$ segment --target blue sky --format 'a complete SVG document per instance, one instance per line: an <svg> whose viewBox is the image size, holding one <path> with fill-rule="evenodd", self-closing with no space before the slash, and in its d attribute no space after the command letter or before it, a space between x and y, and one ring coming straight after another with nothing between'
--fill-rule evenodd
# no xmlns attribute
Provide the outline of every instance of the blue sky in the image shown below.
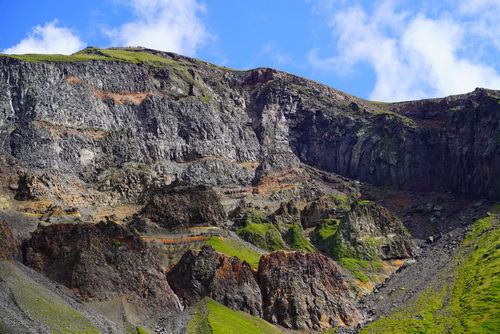
<svg viewBox="0 0 500 334"><path fill-rule="evenodd" d="M470 91L477 87L500 89L500 0L443 0L439 1L383 0L379 1L315 0L108 0L65 1L0 0L3 15L0 21L0 51L6 53L71 53L89 45L102 47L117 46L144 46L193 56L218 64L238 69L246 69L264 66L276 68L309 78L358 96L375 100L390 101L442 96Z"/></svg>

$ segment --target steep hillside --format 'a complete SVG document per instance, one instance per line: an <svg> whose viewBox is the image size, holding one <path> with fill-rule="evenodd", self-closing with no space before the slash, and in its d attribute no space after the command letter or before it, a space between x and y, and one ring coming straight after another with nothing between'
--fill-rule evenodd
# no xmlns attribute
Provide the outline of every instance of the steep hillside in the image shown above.
<svg viewBox="0 0 500 334"><path fill-rule="evenodd" d="M392 103L369 102L303 78L268 68L237 71L179 55L142 48L89 48L72 55L0 55L0 259L5 259L0 270L0 332L17 333L16 320L29 332L148 332L219 333L358 331L378 332L404 323L403 331L421 328L426 331L498 329L491 303L496 301L495 245L498 230L496 212L475 224L467 238L467 231L500 197L500 91L477 88L474 92L438 99Z"/></svg>
<svg viewBox="0 0 500 334"><path fill-rule="evenodd" d="M500 303L500 252L498 245L500 238L500 206L496 205L488 216L476 221L457 252L453 260L448 263L441 273L428 282L428 287L409 302L407 306L395 309L391 314L368 325L361 333L495 333L500 327L500 311L498 307Z"/></svg>

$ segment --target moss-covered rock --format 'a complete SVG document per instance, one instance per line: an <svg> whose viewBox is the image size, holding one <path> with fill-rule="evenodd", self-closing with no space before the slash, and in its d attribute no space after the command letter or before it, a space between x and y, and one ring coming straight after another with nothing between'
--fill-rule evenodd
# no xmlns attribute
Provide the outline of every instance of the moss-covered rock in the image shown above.
<svg viewBox="0 0 500 334"><path fill-rule="evenodd" d="M371 261L377 261L383 259L406 258L412 256L414 246L410 234L399 220L387 210L376 203L366 200L362 200L352 197L347 197L336 195L331 195L310 203L302 212L302 222L309 226L316 226L313 234L315 244L318 248L335 259L350 258Z"/></svg>
<svg viewBox="0 0 500 334"><path fill-rule="evenodd" d="M243 225L236 227L236 233L243 239L265 250L272 251L285 249L286 247L281 234L276 225L271 223L264 215L263 213L252 210L247 213Z"/></svg>
<svg viewBox="0 0 500 334"><path fill-rule="evenodd" d="M309 252L314 250L314 246L312 245L310 241L305 235L301 225L299 224L293 224L288 230L285 235L285 239L287 243L292 250L300 250Z"/></svg>

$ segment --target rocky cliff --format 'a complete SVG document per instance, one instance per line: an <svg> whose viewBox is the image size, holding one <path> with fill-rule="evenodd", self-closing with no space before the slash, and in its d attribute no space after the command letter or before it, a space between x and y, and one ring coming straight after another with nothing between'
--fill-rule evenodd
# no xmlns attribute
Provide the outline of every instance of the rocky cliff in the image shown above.
<svg viewBox="0 0 500 334"><path fill-rule="evenodd" d="M301 162L346 176L376 184L417 190L443 190L494 197L500 197L500 181L495 175L500 160L499 145L499 92L479 89L469 94L442 99L391 104L377 104L361 100L310 81L272 70L233 71L181 56L144 49L104 50L89 48L75 56L41 61L37 58L0 57L0 139L2 152L25 166L79 174L86 181L109 178L106 171L129 162L147 164L151 170L163 177L214 185L246 185L259 180L271 171L282 171L297 165ZM252 162L258 166L257 171L251 167Z"/></svg>
<svg viewBox="0 0 500 334"><path fill-rule="evenodd" d="M44 309L59 288L52 280L69 288L56 303L79 320L74 328L108 329L102 332L143 332L142 324L158 333L202 331L215 333L246 328L275 333L281 328L314 332L349 326L348 332L372 317L388 312L424 290L422 286L450 260L470 223L485 213L500 195L500 91L484 89L439 99L393 103L369 102L297 76L265 68L239 72L180 55L141 48L88 48L70 56L48 55L0 56L0 259L17 260L41 273L37 275L17 262L0 267L0 315L0 332L12 333L18 320L42 332L70 325ZM27 319L32 299L17 288L17 276L41 293L41 319ZM15 313L11 307L21 299L25 301ZM22 268L22 274L10 275L14 268ZM358 302L365 294L369 303ZM83 301L86 308L74 305Z"/></svg>

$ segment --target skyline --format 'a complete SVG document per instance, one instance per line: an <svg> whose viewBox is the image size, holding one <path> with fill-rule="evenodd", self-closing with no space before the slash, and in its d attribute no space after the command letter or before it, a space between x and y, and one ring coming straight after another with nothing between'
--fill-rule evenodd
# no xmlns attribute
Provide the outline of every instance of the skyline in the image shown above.
<svg viewBox="0 0 500 334"><path fill-rule="evenodd" d="M120 0L61 2L49 0L42 3L30 0L15 2L0 0L0 4L8 14L1 24L0 49L2 53L73 53L87 46L107 47L116 46L140 46L192 56L215 64L243 70L258 67L271 67L314 80L362 98L383 101L396 101L437 97L468 92L477 87L500 89L500 0L443 1L437 5L429 1L411 2L407 1L277 0L269 4L262 0L247 2L227 2L211 0L134 0L127 2Z"/></svg>

